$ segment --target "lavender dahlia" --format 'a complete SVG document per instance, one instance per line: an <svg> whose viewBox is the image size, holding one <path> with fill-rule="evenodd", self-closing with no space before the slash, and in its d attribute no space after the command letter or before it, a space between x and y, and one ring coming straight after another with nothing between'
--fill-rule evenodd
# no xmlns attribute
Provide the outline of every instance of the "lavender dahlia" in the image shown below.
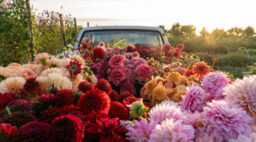
<svg viewBox="0 0 256 142"><path fill-rule="evenodd" d="M150 136L149 142L165 142L169 141L174 142L186 142L194 139L195 135L194 134L194 130L192 126L190 125L188 125L182 124L182 121L175 121L172 119L167 119L160 124L156 125L156 128L155 128Z"/></svg>
<svg viewBox="0 0 256 142"><path fill-rule="evenodd" d="M188 89L186 94L182 99L181 103L180 103L183 110L185 110L189 112L202 111L203 108L206 103L206 99L207 95L205 91L201 87L197 86L193 86Z"/></svg>
<svg viewBox="0 0 256 142"><path fill-rule="evenodd" d="M146 119L142 118L142 119L138 121L139 120L135 120L134 123L134 125L127 125L128 133L126 134L127 138L129 141L133 141L148 142L151 134L155 127L157 123L153 122L155 121L148 122Z"/></svg>
<svg viewBox="0 0 256 142"><path fill-rule="evenodd" d="M229 82L229 78L224 73L220 72L212 72L214 73L210 73L205 76L202 81L202 85L206 92L210 93L213 97L215 99L223 98L223 89Z"/></svg>
<svg viewBox="0 0 256 142"><path fill-rule="evenodd" d="M204 108L203 116L203 123L206 128L208 134L213 136L216 140L223 141L228 140L232 138L236 138L241 134L245 135L249 135L251 131L250 125L249 124L251 121L251 119L243 109L235 107L230 106L227 102L223 101L212 101L214 102L208 104L208 106Z"/></svg>
<svg viewBox="0 0 256 142"><path fill-rule="evenodd" d="M167 119L180 120L184 120L184 117L185 119L183 112L182 114L181 108L179 108L176 104L169 101L165 101L161 103L156 105L152 108L150 109L149 113L150 121L154 121L158 123L160 123L165 120Z"/></svg>

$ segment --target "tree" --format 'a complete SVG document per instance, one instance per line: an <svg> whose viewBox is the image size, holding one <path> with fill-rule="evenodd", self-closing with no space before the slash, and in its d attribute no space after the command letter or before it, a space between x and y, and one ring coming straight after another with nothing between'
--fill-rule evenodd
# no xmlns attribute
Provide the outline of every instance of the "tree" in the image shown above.
<svg viewBox="0 0 256 142"><path fill-rule="evenodd" d="M209 35L209 32L207 31L205 27L204 26L200 32L200 35L204 38Z"/></svg>
<svg viewBox="0 0 256 142"><path fill-rule="evenodd" d="M255 33L254 28L252 26L248 26L244 29L243 34L244 36L249 37L253 37L253 36Z"/></svg>
<svg viewBox="0 0 256 142"><path fill-rule="evenodd" d="M182 36L185 37L189 37L197 35L195 33L196 28L192 25L183 25L181 28Z"/></svg>
<svg viewBox="0 0 256 142"><path fill-rule="evenodd" d="M177 22L178 23L174 23L169 31L169 33L173 35L175 37L181 37L182 35L181 29L181 25Z"/></svg>
<svg viewBox="0 0 256 142"><path fill-rule="evenodd" d="M217 28L211 32L211 36L215 39L223 38L227 36L225 31L223 30L225 29L219 29Z"/></svg>
<svg viewBox="0 0 256 142"><path fill-rule="evenodd" d="M234 36L238 37L242 35L243 33L243 29L238 27L234 27L232 28L227 31L227 35L230 36Z"/></svg>

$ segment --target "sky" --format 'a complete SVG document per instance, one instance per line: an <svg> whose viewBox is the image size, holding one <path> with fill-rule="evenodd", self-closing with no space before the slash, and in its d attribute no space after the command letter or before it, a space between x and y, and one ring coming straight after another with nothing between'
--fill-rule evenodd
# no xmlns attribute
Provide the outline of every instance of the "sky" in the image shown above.
<svg viewBox="0 0 256 142"><path fill-rule="evenodd" d="M227 29L235 26L243 28L247 27L249 25L256 28L256 0L31 0L33 7L39 11L46 10L54 10L66 14L70 14L78 19L78 24L85 26L88 21L90 26L119 25L138 25L153 26L164 25L169 29L174 23L178 22L183 25L194 25L197 30L197 34L204 26L209 32L217 28L228 30Z"/></svg>

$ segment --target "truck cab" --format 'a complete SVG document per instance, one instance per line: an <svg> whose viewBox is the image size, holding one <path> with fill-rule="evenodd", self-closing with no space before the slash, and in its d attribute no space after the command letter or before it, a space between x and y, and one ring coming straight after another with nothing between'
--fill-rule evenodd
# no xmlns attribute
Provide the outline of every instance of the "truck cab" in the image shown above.
<svg viewBox="0 0 256 142"><path fill-rule="evenodd" d="M152 47L161 46L165 44L169 44L166 36L164 36L164 31L160 28L156 27L138 26L97 26L95 27L91 27L83 28L80 32L78 36L77 40L75 44L75 49L78 49L80 45L84 38L88 38L91 39L91 43L96 45L100 42L105 42L106 46L113 47L119 46L120 47L124 47L127 45L134 45L138 43L138 44Z"/></svg>

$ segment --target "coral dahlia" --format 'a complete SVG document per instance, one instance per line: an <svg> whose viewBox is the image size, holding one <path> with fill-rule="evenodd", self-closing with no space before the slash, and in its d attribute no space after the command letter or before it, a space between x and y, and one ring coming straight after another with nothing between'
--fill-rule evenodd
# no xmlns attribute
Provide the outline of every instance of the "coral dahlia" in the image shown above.
<svg viewBox="0 0 256 142"><path fill-rule="evenodd" d="M201 79L207 74L212 71L211 67L207 65L207 62L206 64L203 60L202 62L198 62L194 64L192 69L195 75Z"/></svg>

